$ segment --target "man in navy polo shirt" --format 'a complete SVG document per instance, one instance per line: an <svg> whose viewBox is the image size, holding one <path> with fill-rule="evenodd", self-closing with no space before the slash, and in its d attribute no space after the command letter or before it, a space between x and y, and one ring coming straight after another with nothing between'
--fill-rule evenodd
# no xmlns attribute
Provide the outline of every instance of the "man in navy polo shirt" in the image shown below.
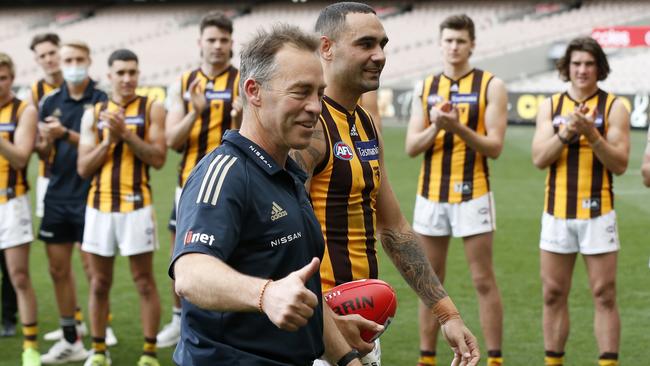
<svg viewBox="0 0 650 366"><path fill-rule="evenodd" d="M304 187L306 175L288 155L289 150L308 147L320 110L320 102L325 86L317 51L318 40L291 26L277 26L270 32L260 32L241 52L241 91L245 103L241 130L226 133L223 144L205 157L194 169L184 187L179 203L175 252L169 271L176 284L176 290L182 299L181 339L174 354L174 362L179 365L308 365L325 352L325 357L342 365L361 365L341 336L328 313L324 316L318 269L324 248L323 236Z"/></svg>
<svg viewBox="0 0 650 366"><path fill-rule="evenodd" d="M106 94L97 88L95 82L87 75L91 63L89 46L82 42L74 41L65 43L61 49L62 70L65 83L42 100L39 110L39 133L41 137L35 148L42 158L50 159L51 165L50 179L44 200L44 211L38 238L45 242L49 263L49 271L52 279L60 317L61 331L48 334L45 338L59 340L40 360L45 364L57 364L84 360L87 355L80 337L85 327L76 328L75 309L78 305L71 263L72 253L76 242L80 242L83 236L85 208L89 182L81 178L74 168L77 163L77 151L81 121L84 109L107 99Z"/></svg>

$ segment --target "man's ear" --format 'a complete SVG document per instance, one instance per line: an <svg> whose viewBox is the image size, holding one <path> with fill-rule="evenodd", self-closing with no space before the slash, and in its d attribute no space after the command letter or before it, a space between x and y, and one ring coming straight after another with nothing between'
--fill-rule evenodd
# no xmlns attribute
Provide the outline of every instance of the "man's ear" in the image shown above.
<svg viewBox="0 0 650 366"><path fill-rule="evenodd" d="M322 58L328 61L331 61L333 56L333 51L334 43L331 39L326 36L321 36L320 39L320 44L319 51L321 58Z"/></svg>
<svg viewBox="0 0 650 366"><path fill-rule="evenodd" d="M253 79L249 78L244 83L244 92L248 101L252 105L256 107L261 107L261 89L260 84Z"/></svg>

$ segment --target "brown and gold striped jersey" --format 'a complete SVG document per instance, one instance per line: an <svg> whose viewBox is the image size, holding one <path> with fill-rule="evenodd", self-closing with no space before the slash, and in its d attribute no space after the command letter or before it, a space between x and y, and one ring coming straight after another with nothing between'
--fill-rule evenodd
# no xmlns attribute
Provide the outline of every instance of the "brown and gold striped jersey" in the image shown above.
<svg viewBox="0 0 650 366"><path fill-rule="evenodd" d="M358 105L352 114L326 96L323 100L320 121L324 128L327 150L324 158L315 169L311 182L310 191L314 209L325 238L326 248L320 269L323 291L327 291L336 285L354 280L368 278L377 278L378 268L375 244L376 216L376 202L381 180L380 169L380 147L376 129L370 115Z"/></svg>
<svg viewBox="0 0 650 366"><path fill-rule="evenodd" d="M60 85L54 85L47 83L44 79L40 79L31 85L31 94L32 100L35 106L38 106L43 97L51 92L56 89L60 87Z"/></svg>
<svg viewBox="0 0 650 366"><path fill-rule="evenodd" d="M447 131L441 130L437 135L431 148L425 152L418 182L418 194L432 201L438 202L459 203L480 197L489 192L489 171L486 157L467 146L464 140ZM457 80L452 80L443 74L431 75L425 79L421 98L425 127L430 125L429 110L437 104L449 101L459 109L459 122L482 135L486 135L485 118L485 112L487 104L487 88L493 77L491 73L474 68L471 72Z"/></svg>
<svg viewBox="0 0 650 366"><path fill-rule="evenodd" d="M0 155L0 203L5 203L10 199L24 195L28 191L29 187L26 178L26 168L18 170L13 168L10 164L8 159ZM21 116L28 104L15 97L8 102L0 107L0 138L13 143L15 131L18 125Z"/></svg>
<svg viewBox="0 0 650 366"><path fill-rule="evenodd" d="M120 141L109 146L108 158L91 180L90 190L88 196L87 205L103 212L130 212L152 204L151 189L149 183L149 166L138 158L127 143ZM101 121L99 117L100 113L105 110L112 111L124 110L126 127L132 131L143 140L147 140L150 123L150 111L153 100L147 97L138 96L124 106L111 101L99 103L94 106L96 140L98 144L108 137L110 131L104 127L105 122Z"/></svg>
<svg viewBox="0 0 650 366"><path fill-rule="evenodd" d="M31 85L31 95L33 103L37 108L40 106L40 103L44 96L48 94L54 90L60 87L60 85L52 85L48 83L42 78ZM38 176L43 177L50 177L52 159L54 152L52 151L47 159L39 159Z"/></svg>
<svg viewBox="0 0 650 366"><path fill-rule="evenodd" d="M205 97L209 105L197 118L192 127L187 141L183 149L183 154L179 169L178 185L182 187L196 164L209 152L221 144L221 140L224 132L231 128L231 117L232 103L239 95L239 72L235 67L231 66L212 79L205 75L200 68L183 74L181 78L181 94L184 100L185 113L194 110L189 95L189 85L198 78L200 82L200 89L204 91Z"/></svg>
<svg viewBox="0 0 650 366"><path fill-rule="evenodd" d="M612 175L596 157L586 137L580 136L575 138L564 147L560 157L549 168L546 183L545 212L558 218L569 219L587 219L606 214L614 209L614 199ZM577 106L583 103L592 111L595 107L598 111L595 121L596 127L602 136L606 136L609 123L608 118L611 107L616 97L600 89L594 95L581 102L574 101L566 92L553 95L551 99L552 107L552 122L556 133L564 127L568 114L574 111Z"/></svg>

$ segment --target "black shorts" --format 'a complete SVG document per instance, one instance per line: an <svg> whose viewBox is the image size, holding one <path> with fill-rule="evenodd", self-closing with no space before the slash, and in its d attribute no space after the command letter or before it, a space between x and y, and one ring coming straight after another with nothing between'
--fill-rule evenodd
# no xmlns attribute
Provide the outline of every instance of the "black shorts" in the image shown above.
<svg viewBox="0 0 650 366"><path fill-rule="evenodd" d="M174 202L171 213L170 218L168 224L168 228L170 231L175 233L176 231L176 203Z"/></svg>
<svg viewBox="0 0 650 366"><path fill-rule="evenodd" d="M38 235L39 239L46 243L65 243L82 242L83 236L85 218L86 202L73 203L51 202L46 200L44 204L44 214L41 223Z"/></svg>

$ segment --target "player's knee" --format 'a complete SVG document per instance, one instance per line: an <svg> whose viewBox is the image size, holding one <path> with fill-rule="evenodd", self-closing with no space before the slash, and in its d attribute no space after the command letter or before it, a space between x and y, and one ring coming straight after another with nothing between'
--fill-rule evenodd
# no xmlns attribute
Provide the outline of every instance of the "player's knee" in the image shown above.
<svg viewBox="0 0 650 366"><path fill-rule="evenodd" d="M613 309L616 305L616 298L615 287L613 283L600 286L596 286L593 293L594 301L596 307L609 310Z"/></svg>
<svg viewBox="0 0 650 366"><path fill-rule="evenodd" d="M474 284L476 290L479 295L488 295L496 289L496 284L493 277L489 275L477 275L473 276L473 280Z"/></svg>
<svg viewBox="0 0 650 366"><path fill-rule="evenodd" d="M134 282L137 290L140 296L147 297L151 296L156 290L155 282L151 274L144 274L140 275L134 276Z"/></svg>
<svg viewBox="0 0 650 366"><path fill-rule="evenodd" d="M27 270L18 269L11 272L10 275L11 282L16 291L18 292L26 290L30 287L30 279Z"/></svg>
<svg viewBox="0 0 650 366"><path fill-rule="evenodd" d="M568 293L565 289L560 286L556 286L545 284L543 291L543 300L545 305L548 306L558 305L566 302L567 300Z"/></svg>
<svg viewBox="0 0 650 366"><path fill-rule="evenodd" d="M112 283L111 279L107 276L99 275L95 274L92 278L91 283L91 291L95 297L107 298L111 287Z"/></svg>
<svg viewBox="0 0 650 366"><path fill-rule="evenodd" d="M55 282L59 282L71 279L71 273L70 268L63 265L54 264L50 264L49 268L49 272L51 276L51 277Z"/></svg>

